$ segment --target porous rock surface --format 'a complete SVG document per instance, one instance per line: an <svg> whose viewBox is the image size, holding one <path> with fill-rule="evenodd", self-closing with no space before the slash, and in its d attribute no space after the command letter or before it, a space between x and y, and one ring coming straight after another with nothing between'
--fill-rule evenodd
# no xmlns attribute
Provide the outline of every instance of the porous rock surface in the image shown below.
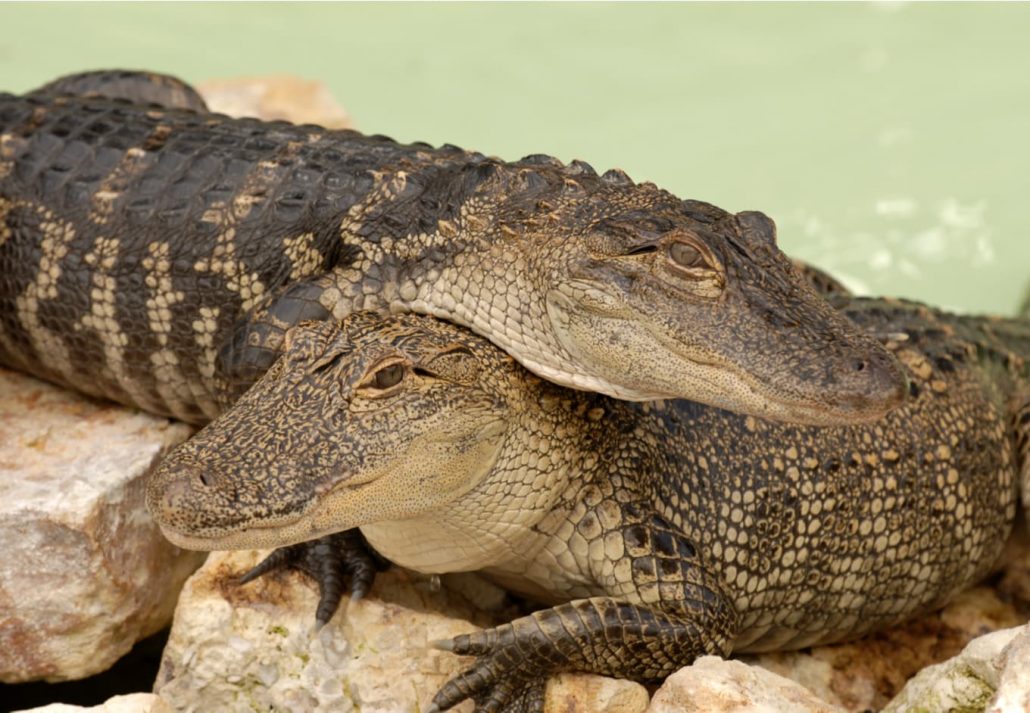
<svg viewBox="0 0 1030 713"><path fill-rule="evenodd" d="M647 713L776 713L783 711L818 713L839 713L840 709L823 701L802 685L773 673L759 666L751 666L736 660L726 660L713 656L705 656L669 677L655 695Z"/></svg>
<svg viewBox="0 0 1030 713"><path fill-rule="evenodd" d="M312 583L297 574L276 574L241 587L234 579L259 561L259 552L215 553L184 587L154 691L175 711L217 710L222 711L293 710L315 713L357 711L377 713L424 710L441 685L468 665L470 660L431 648L429 642L475 631L479 627L510 619L514 614L502 592L474 575L443 576L442 583L397 569L380 574L370 595L359 602L346 602L330 623L316 633L312 624L318 596ZM564 675L549 686L547 712L641 713L649 703L646 691L639 684L594 676ZM456 710L471 711L471 702L465 702Z"/></svg>
<svg viewBox="0 0 1030 713"><path fill-rule="evenodd" d="M192 434L189 426L81 397L26 376L0 368L0 576L0 682L76 679L105 670L136 642L165 626L171 617L179 587L202 560L204 555L175 548L164 539L145 510L143 480L150 468L163 453Z"/></svg>
<svg viewBox="0 0 1030 713"><path fill-rule="evenodd" d="M1030 626L1024 625L987 634L972 641L956 656L942 663L928 667L908 682L900 694L884 708L884 713L900 713L917 710L921 713L945 713L949 711L985 711L989 713L1014 713L1030 710Z"/></svg>
<svg viewBox="0 0 1030 713"><path fill-rule="evenodd" d="M124 695L116 696L101 704L90 707L82 707L68 704L56 703L40 707L14 712L18 713L171 713L170 709L152 693L135 693Z"/></svg>

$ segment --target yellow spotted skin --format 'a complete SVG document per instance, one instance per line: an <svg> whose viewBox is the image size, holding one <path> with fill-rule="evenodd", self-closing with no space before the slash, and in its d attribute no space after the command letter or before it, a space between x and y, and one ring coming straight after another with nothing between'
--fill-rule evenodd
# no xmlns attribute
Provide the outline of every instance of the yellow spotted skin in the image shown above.
<svg viewBox="0 0 1030 713"><path fill-rule="evenodd" d="M495 347L446 323L415 316L353 315L342 323L301 326L290 332L285 356L229 411L164 460L151 482L147 502L168 537L185 547L212 548L287 546L357 527L376 551L397 564L428 573L477 570L552 607L480 634L456 638L444 647L477 658L472 667L443 688L435 702L444 709L470 696L482 710L538 711L544 674L577 670L656 681L703 654L790 649L856 637L938 606L989 572L1009 533L1017 508L1017 478L1028 462L1030 325L1026 321L954 316L909 302L834 297L841 313L897 353L910 378L907 403L874 424L828 428L788 426L680 400L637 404L562 389L532 376Z"/></svg>
<svg viewBox="0 0 1030 713"><path fill-rule="evenodd" d="M586 164L533 155L510 163L451 146L403 145L383 137L211 114L188 85L160 75L116 71L72 75L23 97L0 93L0 362L85 392L199 424L219 414L274 362L287 329L302 321L338 319L359 310L428 313L473 329L546 380L633 400L678 396L789 422L850 424L874 419L898 403L904 387L900 367L885 350L832 311L776 247L773 221L758 212L729 213L707 203L680 199L649 183L635 183L618 170L599 175Z"/></svg>

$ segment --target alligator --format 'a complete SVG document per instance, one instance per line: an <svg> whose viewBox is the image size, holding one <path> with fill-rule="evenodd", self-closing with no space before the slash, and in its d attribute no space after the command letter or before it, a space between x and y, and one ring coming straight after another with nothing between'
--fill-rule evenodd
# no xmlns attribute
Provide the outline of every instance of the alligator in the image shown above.
<svg viewBox="0 0 1030 713"><path fill-rule="evenodd" d="M636 403L561 388L531 375L493 345L459 328L424 316L354 314L342 322L305 323L287 333L285 354L234 406L163 460L148 485L148 506L169 540L183 547L203 550L280 547L245 578L284 566L318 574L318 559L311 551L360 547L353 527L388 561L426 574L479 570L514 592L551 606L493 629L437 643L443 649L475 657L472 666L442 687L429 710L443 710L471 697L480 711L540 711L546 675L574 669L649 682L659 680L702 655L793 649L856 637L941 605L990 571L1012 527L1018 504L1017 479L1030 479L1030 320L953 316L909 301L831 297L843 316L878 339L904 364L910 384L907 403L873 424L830 427L790 426L682 400Z"/></svg>
<svg viewBox="0 0 1030 713"><path fill-rule="evenodd" d="M830 308L776 246L774 222L759 212L729 213L705 202L680 199L650 183L635 183L617 169L598 175L587 163L533 155L511 163L447 145L401 144L384 137L213 114L189 86L168 76L117 71L72 75L23 96L0 94L0 364L100 397L201 425L220 414L276 361L286 329L302 321L337 320L357 310L424 313L452 321L487 338L537 375L563 385L626 399L687 398L755 416L801 423L839 425L873 421L904 400L903 370L885 349Z"/></svg>

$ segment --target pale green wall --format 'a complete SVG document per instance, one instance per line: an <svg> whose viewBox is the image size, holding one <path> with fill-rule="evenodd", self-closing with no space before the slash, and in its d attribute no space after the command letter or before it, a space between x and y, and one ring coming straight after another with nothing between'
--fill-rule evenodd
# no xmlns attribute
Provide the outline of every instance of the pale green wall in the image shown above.
<svg viewBox="0 0 1030 713"><path fill-rule="evenodd" d="M363 129L403 139L450 142L509 158L539 152L586 159L601 169L619 165L637 179L650 179L681 195L709 200L729 209L764 209L778 221L784 248L852 278L873 292L905 295L971 309L1011 311L1030 276L1030 220L1025 209L1030 147L1030 4L862 5L432 4L0 5L0 88L22 91L65 72L98 67L142 67L174 73L193 81L216 76L291 72L325 81Z"/></svg>

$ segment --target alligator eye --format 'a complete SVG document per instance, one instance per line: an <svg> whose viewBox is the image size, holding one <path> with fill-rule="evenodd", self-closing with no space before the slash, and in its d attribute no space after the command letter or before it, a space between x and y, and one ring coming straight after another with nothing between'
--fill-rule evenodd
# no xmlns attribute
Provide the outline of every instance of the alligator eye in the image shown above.
<svg viewBox="0 0 1030 713"><path fill-rule="evenodd" d="M396 363L385 367L376 372L371 383L375 388L383 390L393 387L400 383L404 376L405 369L403 364Z"/></svg>
<svg viewBox="0 0 1030 713"><path fill-rule="evenodd" d="M692 268L707 267L707 263L701 252L693 246L687 243L678 241L673 241L669 247L669 255L674 262L683 267Z"/></svg>

